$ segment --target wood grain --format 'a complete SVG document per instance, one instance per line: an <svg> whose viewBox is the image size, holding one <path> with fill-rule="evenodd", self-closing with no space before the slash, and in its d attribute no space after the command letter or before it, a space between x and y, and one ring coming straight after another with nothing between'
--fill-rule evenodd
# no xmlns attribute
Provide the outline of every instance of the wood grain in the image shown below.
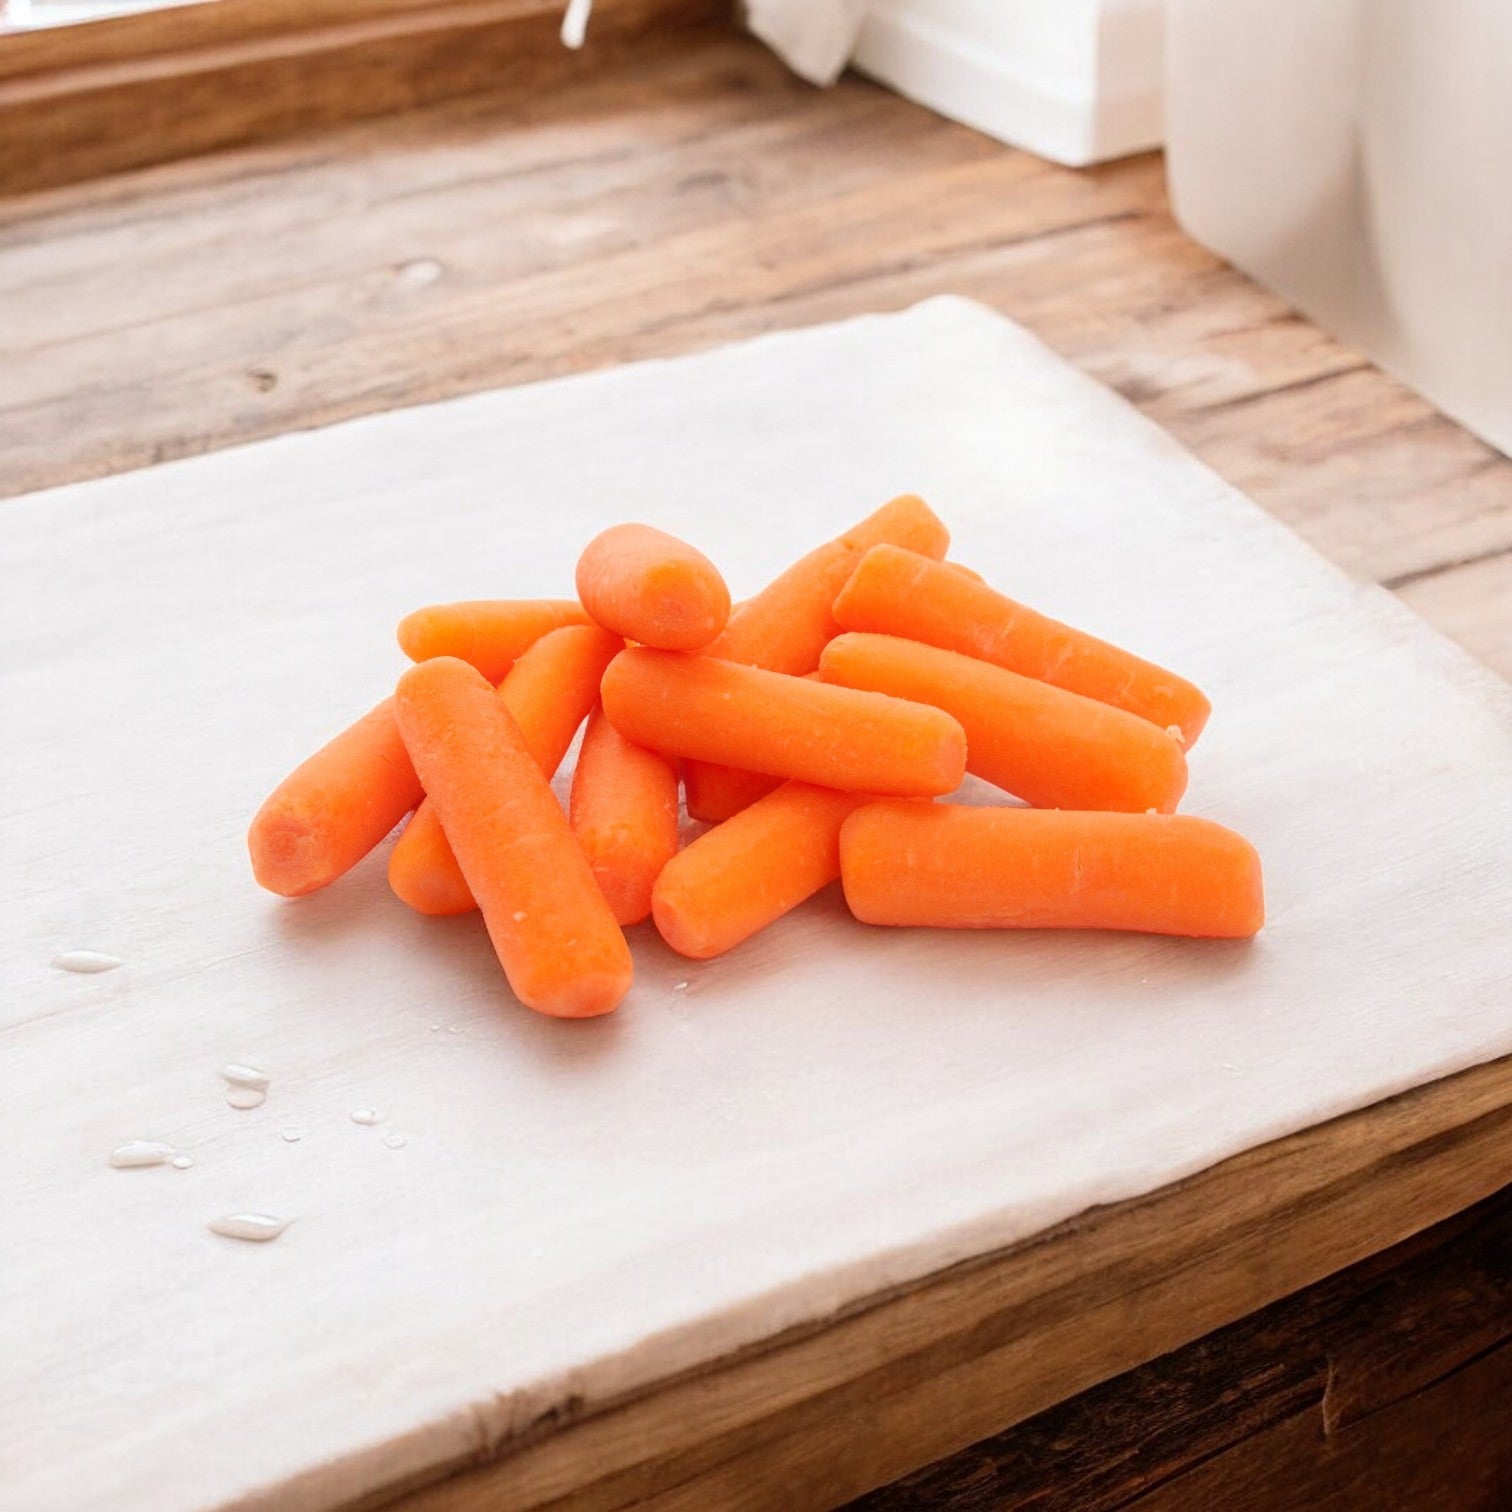
<svg viewBox="0 0 1512 1512"><path fill-rule="evenodd" d="M1168 215L1159 160L1148 156L1077 174L1013 153L856 80L823 94L797 84L753 45L718 28L628 40L587 59L538 65L470 26L438 53L371 37L375 109L424 101L428 69L468 96L394 116L0 203L0 496L71 481L405 404L699 347L956 291L991 303L1126 396L1222 473L1356 575L1385 584L1503 671L1512 673L1512 465L1179 233ZM1140 1202L1092 1213L1054 1233L577 1423L543 1422L499 1461L408 1497L414 1512L505 1506L822 1506L855 1496L1223 1325L1451 1215L1508 1180L1512 1063L1503 1060L1256 1151ZM303 132L323 120L320 77L294 61L286 95L235 131ZM1316 1420L1280 1414L1269 1454L1302 1453ZM0 77L21 109L50 59L39 43L28 64ZM49 181L100 165L85 137ZM22 166L45 138L13 136L0 152ZM1486 1363L1448 1377L1450 1395L1502 1366ZM1312 1391L1305 1371L1278 1389Z"/></svg>

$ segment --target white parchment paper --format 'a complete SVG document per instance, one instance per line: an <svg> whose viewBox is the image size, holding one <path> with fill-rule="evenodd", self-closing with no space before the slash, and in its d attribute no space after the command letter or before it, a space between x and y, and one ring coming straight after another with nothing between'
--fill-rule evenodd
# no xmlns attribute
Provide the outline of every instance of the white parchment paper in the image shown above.
<svg viewBox="0 0 1512 1512"><path fill-rule="evenodd" d="M771 338L712 353L368 419L0 505L4 957L1 963L0 1506L28 1511L322 1508L495 1439L572 1392L593 1403L1099 1204L1142 1193L1252 1145L1512 1049L1512 695L1377 589L1352 584L1116 399L1005 321L956 299L900 314ZM636 930L637 986L619 1014L590 1024L545 1021L512 1001L477 919L422 920L389 896L380 856L324 894L290 905L256 890L242 848L247 817L285 769L388 691L401 666L393 623L427 601L568 592L577 549L607 523L642 518L684 535L720 561L738 594L900 490L923 492L955 529L955 554L1019 597L1176 667L1214 697L1185 809L1234 825L1261 849L1271 924L1254 944L867 930L828 895L724 959L694 966ZM250 1208L295 1220L274 1244L241 1245L206 1232L211 1218ZM194 1167L110 1170L107 1153L127 1139L169 1140ZM272 1073L264 1107L232 1111L215 1071L232 1060ZM49 965L67 949L104 950L126 964L90 977Z"/></svg>

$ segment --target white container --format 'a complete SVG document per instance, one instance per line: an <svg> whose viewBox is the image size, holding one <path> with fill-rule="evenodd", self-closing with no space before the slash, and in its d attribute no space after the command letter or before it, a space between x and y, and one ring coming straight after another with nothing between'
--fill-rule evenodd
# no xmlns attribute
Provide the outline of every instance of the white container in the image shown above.
<svg viewBox="0 0 1512 1512"><path fill-rule="evenodd" d="M1170 0L1167 40L1167 149L1175 214L1191 234L1349 341L1504 452L1512 453L1512 0Z"/></svg>

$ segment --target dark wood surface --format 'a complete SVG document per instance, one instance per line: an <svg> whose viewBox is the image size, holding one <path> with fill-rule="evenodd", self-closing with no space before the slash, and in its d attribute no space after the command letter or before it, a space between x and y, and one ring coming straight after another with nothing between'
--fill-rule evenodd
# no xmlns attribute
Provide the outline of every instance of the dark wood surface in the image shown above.
<svg viewBox="0 0 1512 1512"><path fill-rule="evenodd" d="M1383 584L1495 666L1512 671L1512 466L1391 379L1185 238L1171 220L1156 155L1073 173L1013 152L855 79L822 94L796 82L754 44L717 27L657 31L565 61L540 50L456 74L463 99L84 184L0 199L0 497L380 410L714 343L958 292L995 306L1117 390L1358 578ZM783 1507L834 1505L1034 1416L1438 1223L1507 1182L1512 1148L1512 1060L1478 1068L1263 1148L1144 1199L1087 1214L1058 1230L590 1416L535 1425L495 1461L407 1497L413 1512L533 1506ZM1141 1491L1228 1506L1222 1484L1260 1462L1306 1467L1319 1432L1316 1361L1289 1352L1275 1377L1227 1354L1236 1381L1201 1410L1198 1384L1182 1387L1196 1432L1242 1427L1202 1464ZM1374 1409L1378 1386L1324 1385L1336 1448L1391 1425L1414 1463L1389 1475L1403 1484L1437 1453L1405 1420L1431 1397L1469 1425L1472 1403L1504 1367L1496 1348L1445 1373L1411 1362L1458 1349L1456 1326L1424 1356L1376 1333L1330 1344L1357 1384L1399 1372L1422 1384ZM1432 1306L1408 1330L1427 1336L1454 1321ZM1138 1398L1102 1417L1138 1428ZM1359 1449L1360 1476L1389 1463L1379 1449ZM1182 1460L1175 1443L1149 1451L1163 1464ZM1318 1505L1348 1506L1319 1480Z"/></svg>
<svg viewBox="0 0 1512 1512"><path fill-rule="evenodd" d="M1360 1512L1500 1512L1512 1503L1512 1188L1424 1234L851 1504L849 1512L1049 1512L1049 1508L1089 1512L1321 1508Z"/></svg>

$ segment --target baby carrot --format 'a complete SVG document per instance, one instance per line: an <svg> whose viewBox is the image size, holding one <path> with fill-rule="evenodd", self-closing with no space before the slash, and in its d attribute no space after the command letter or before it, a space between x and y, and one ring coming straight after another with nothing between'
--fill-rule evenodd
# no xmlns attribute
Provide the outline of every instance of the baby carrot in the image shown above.
<svg viewBox="0 0 1512 1512"><path fill-rule="evenodd" d="M558 768L580 724L597 702L599 681L607 664L624 644L621 639L593 625L565 626L546 634L522 655L497 691L519 728L527 747L548 781ZM393 892L417 911L435 916L470 912L476 905L432 803L422 801L390 854L388 877Z"/></svg>
<svg viewBox="0 0 1512 1512"><path fill-rule="evenodd" d="M725 631L705 649L707 655L799 676L817 667L822 646L840 630L832 616L832 602L864 554L873 546L888 541L933 558L943 557L950 541L947 529L922 500L910 494L895 498L837 538L804 555L755 596L734 607ZM708 763L686 761L682 772L689 815L719 823L766 792L749 774L730 769L715 772Z"/></svg>
<svg viewBox="0 0 1512 1512"><path fill-rule="evenodd" d="M789 781L697 839L666 864L653 890L653 914L659 932L669 945L683 955L703 960L730 949L779 918L839 876L839 838L842 822L861 805L870 801L865 795L838 792Z"/></svg>
<svg viewBox="0 0 1512 1512"><path fill-rule="evenodd" d="M421 786L401 740L390 697L320 749L286 777L259 809L249 829L248 844L254 875L261 886L285 896L299 896L329 884L367 855L422 798Z"/></svg>
<svg viewBox="0 0 1512 1512"><path fill-rule="evenodd" d="M562 625L586 625L590 619L579 603L572 600L482 600L428 606L406 616L398 626L398 640L403 652L416 662L439 656L454 656L470 663L495 685L504 678L513 662L539 638Z"/></svg>
<svg viewBox="0 0 1512 1512"><path fill-rule="evenodd" d="M552 790L508 709L481 673L454 658L434 658L410 668L399 680L395 703L399 726L415 767L449 837L513 991L529 1007L556 1017L586 1017L610 1012L628 992L633 972L629 949Z"/></svg>
<svg viewBox="0 0 1512 1512"><path fill-rule="evenodd" d="M689 816L695 819L716 824L723 822L774 790L781 782L781 778L713 763L689 761L683 765L684 797Z"/></svg>
<svg viewBox="0 0 1512 1512"><path fill-rule="evenodd" d="M957 786L964 772L965 737L958 722L941 711L905 701L710 658L637 647L619 653L606 672L600 689L606 716L627 740L659 751L792 778L840 790L918 796L945 793Z"/></svg>
<svg viewBox="0 0 1512 1512"><path fill-rule="evenodd" d="M892 543L933 559L943 557L949 542L948 530L921 499L906 494L891 501L839 537L808 553L762 590L736 607L724 632L705 649L707 655L797 675L816 668L823 645L839 631L832 614L833 601L868 550L881 543Z"/></svg>
<svg viewBox="0 0 1512 1512"><path fill-rule="evenodd" d="M598 709L590 715L573 777L569 814L571 827L589 862L593 875L620 925L629 925L645 919L651 911L653 883L678 849L678 775L661 755L624 740Z"/></svg>
<svg viewBox="0 0 1512 1512"><path fill-rule="evenodd" d="M829 682L880 692L941 708L961 722L967 737L967 770L1036 806L1050 808L1174 812L1187 783L1187 766L1180 744L1169 733L1132 714L976 659L897 637L852 632L840 635L824 649L820 671Z"/></svg>
<svg viewBox="0 0 1512 1512"><path fill-rule="evenodd" d="M1214 823L1196 817L940 805L889 801L860 808L843 826L840 845L842 874L847 903L864 923L962 928L1095 928L1192 936L1249 937L1265 922L1260 860L1248 841Z"/></svg>
<svg viewBox="0 0 1512 1512"><path fill-rule="evenodd" d="M1123 709L1164 728L1176 727L1188 748L1195 742L1211 710L1207 698L1191 683L1124 650L1040 614L941 564L889 544L869 551L835 600L834 615L845 629L895 635L969 655Z"/></svg>
<svg viewBox="0 0 1512 1512"><path fill-rule="evenodd" d="M707 646L724 628L730 612L730 596L723 579L708 558L675 537L644 524L624 524L607 529L588 544L577 564L576 585L584 609L597 624L635 642L665 649L691 651Z"/></svg>

